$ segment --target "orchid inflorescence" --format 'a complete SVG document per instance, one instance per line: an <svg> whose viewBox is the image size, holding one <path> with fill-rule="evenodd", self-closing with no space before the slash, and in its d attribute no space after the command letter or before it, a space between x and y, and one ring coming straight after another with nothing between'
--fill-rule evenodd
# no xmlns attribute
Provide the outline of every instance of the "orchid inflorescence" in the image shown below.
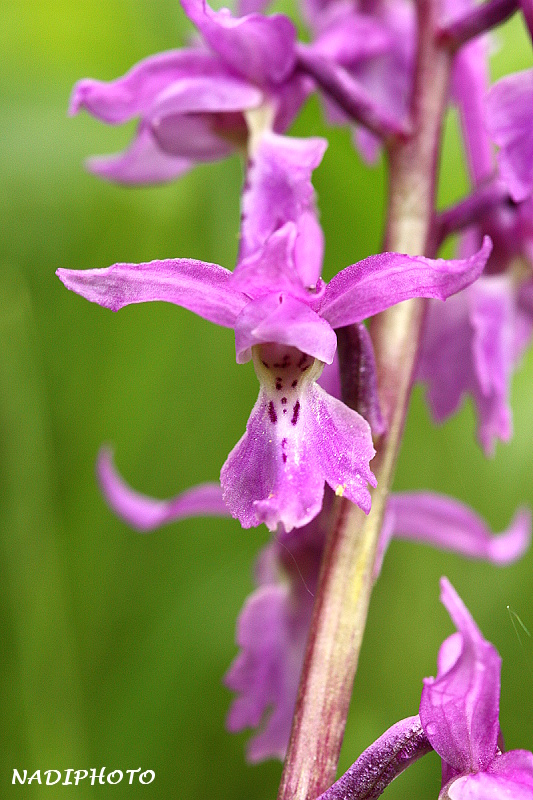
<svg viewBox="0 0 533 800"><path fill-rule="evenodd" d="M443 759L441 798L457 800L533 799L533 754L522 750L504 751L499 725L500 656L484 638L448 580L442 579L442 600L458 630L440 648L436 678L425 679L418 715L398 722L364 752L337 784L333 781L351 689L338 689L333 676L354 675L360 643L357 632L391 537L416 540L502 566L526 552L531 538L531 513L522 507L506 531L497 536L473 510L453 498L425 491L389 493L412 381L426 384L428 404L436 421L447 419L470 393L477 412L479 442L487 454L513 434L508 385L533 332L533 69L489 85L487 32L516 11L532 32L532 2L438 3L434 0L301 0L311 41L298 43L295 25L286 15L264 15L264 2L243 1L235 16L227 10L214 11L203 0L180 0L199 35L188 47L146 58L116 81L81 80L72 91L71 113L84 109L109 125L139 119L134 140L125 152L88 161L93 173L120 184L150 184L174 180L198 163L241 152L245 166L237 262L233 270L185 257L87 270L58 269L64 286L112 311L140 302L167 301L234 331L237 363L252 361L261 388L245 431L222 466L219 483L196 486L167 501L150 498L130 488L115 470L111 449L103 448L98 459L99 483L109 506L127 523L141 532L193 515L233 516L245 529L265 523L275 536L257 557L256 588L245 604L237 624L238 653L224 680L235 696L227 718L230 731L257 728L248 746L249 761L287 757L279 799L363 800L378 797L395 776L432 749ZM326 284L321 277L324 245L311 178L328 145L324 138L295 138L286 133L309 94L319 92L329 123L351 126L355 146L369 163L382 147L390 161L390 202L385 251L343 268ZM442 121L449 102L458 107L472 187L468 198L437 215L434 199ZM459 234L457 259L434 258L449 234ZM342 592L356 573L359 587L351 609ZM340 731L324 740L328 709ZM322 718L311 743L307 720ZM392 314L400 332L397 342L390 337ZM323 701L309 687L321 680Z"/></svg>

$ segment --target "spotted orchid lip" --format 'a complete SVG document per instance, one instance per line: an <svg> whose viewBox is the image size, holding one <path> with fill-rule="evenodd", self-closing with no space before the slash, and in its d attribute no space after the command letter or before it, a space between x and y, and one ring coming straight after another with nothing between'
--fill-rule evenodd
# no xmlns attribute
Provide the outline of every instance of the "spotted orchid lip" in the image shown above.
<svg viewBox="0 0 533 800"><path fill-rule="evenodd" d="M273 531L281 524L286 532L305 525L318 514L321 507L325 483L336 489L341 486L345 495L368 513L370 506L370 494L366 484L377 485L368 465L374 454L370 426L360 415L323 391L316 383L324 363L297 348L273 342L254 346L252 350L254 366L260 385L259 397L249 419L246 432L230 454L220 474L224 499L232 515L236 516L245 528L263 523Z"/></svg>

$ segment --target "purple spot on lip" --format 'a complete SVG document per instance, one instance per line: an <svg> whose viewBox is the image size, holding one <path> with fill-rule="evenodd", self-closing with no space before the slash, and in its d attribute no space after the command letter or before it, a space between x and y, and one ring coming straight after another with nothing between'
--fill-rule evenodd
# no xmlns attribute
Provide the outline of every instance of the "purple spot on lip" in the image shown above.
<svg viewBox="0 0 533 800"><path fill-rule="evenodd" d="M287 457L286 453L282 453L282 457L283 463L286 463L287 461Z"/></svg>
<svg viewBox="0 0 533 800"><path fill-rule="evenodd" d="M282 388L282 381L281 377L277 377L276 380L276 390L281 390Z"/></svg>
<svg viewBox="0 0 533 800"><path fill-rule="evenodd" d="M284 404L288 403L287 402L287 398L286 397L282 397L281 399L281 403Z"/></svg>
<svg viewBox="0 0 533 800"><path fill-rule="evenodd" d="M291 360L289 354L285 353L281 362L277 362L273 364L274 368L285 369L291 366Z"/></svg>
<svg viewBox="0 0 533 800"><path fill-rule="evenodd" d="M268 409L269 417L273 425L277 422L277 416L275 408L273 401L270 401L269 404Z"/></svg>
<svg viewBox="0 0 533 800"><path fill-rule="evenodd" d="M292 382L291 386L292 388L296 388L297 384L298 384L298 380L296 379Z"/></svg>
<svg viewBox="0 0 533 800"><path fill-rule="evenodd" d="M301 402L297 401L293 408L293 415L291 421L291 425L296 425L298 420L300 409L300 403Z"/></svg>

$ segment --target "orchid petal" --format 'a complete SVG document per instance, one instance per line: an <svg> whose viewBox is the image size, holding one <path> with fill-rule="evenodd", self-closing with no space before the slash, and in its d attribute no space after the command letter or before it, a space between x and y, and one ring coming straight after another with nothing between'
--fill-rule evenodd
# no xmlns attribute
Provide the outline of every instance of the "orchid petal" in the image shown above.
<svg viewBox="0 0 533 800"><path fill-rule="evenodd" d="M515 302L514 291L506 275L480 281L470 288L467 294L470 308L470 318L473 330L472 353L477 380L474 385L474 395L479 414L478 437L486 453L493 453L495 439L508 440L512 432L511 412L509 400L510 382L514 363L515 337Z"/></svg>
<svg viewBox="0 0 533 800"><path fill-rule="evenodd" d="M289 294L281 292L262 297L247 304L235 322L235 334L237 362L244 363L251 358L251 348L255 345L273 342L294 347L326 363L332 363L336 348L336 335L327 322L320 317L304 303Z"/></svg>
<svg viewBox="0 0 533 800"><path fill-rule="evenodd" d="M321 364L295 349L272 344L254 349L254 363L261 385L260 394L247 425L247 431L229 455L221 473L221 482L225 500L233 516L237 517L245 528L265 522L272 531L280 522L287 531L303 526L317 515L321 507L325 482L369 513L370 497L366 483L376 484L368 464L374 453L369 426L363 418L336 399L329 397L315 382L321 369Z"/></svg>
<svg viewBox="0 0 533 800"><path fill-rule="evenodd" d="M478 438L487 455L493 454L495 439L509 440L512 426L509 396L511 375L520 349L532 329L528 313L517 308L516 289L508 275L496 276L484 276L462 293L452 298L443 306L433 303L429 306L418 368L418 378L428 383L427 397L436 421L442 421L458 407L464 394L469 391L474 398L478 419Z"/></svg>
<svg viewBox="0 0 533 800"><path fill-rule="evenodd" d="M440 795L441 800L506 800L510 798L514 800L533 800L533 783L530 778L529 783L521 773L516 778L514 774L494 774L490 772L480 772L472 775L462 776L451 782Z"/></svg>
<svg viewBox="0 0 533 800"><path fill-rule="evenodd" d="M477 38L460 48L454 58L452 74L452 92L459 111L469 170L475 186L478 186L494 173L494 162L493 149L487 133L486 110L486 96L489 84L488 63L489 40L487 36Z"/></svg>
<svg viewBox="0 0 533 800"><path fill-rule="evenodd" d="M323 27L318 37L311 46L314 52L347 68L359 62L379 55L387 51L393 43L390 31L383 25L382 21L368 14L350 11L346 9L345 13L338 14Z"/></svg>
<svg viewBox="0 0 533 800"><path fill-rule="evenodd" d="M489 92L487 99L487 125L492 138L500 148L498 155L498 162L502 177L507 184L512 197L517 202L522 202L533 190L533 127L531 123L531 110L533 106L533 68L519 73L507 76L496 83Z"/></svg>
<svg viewBox="0 0 533 800"><path fill-rule="evenodd" d="M152 104L150 111L151 118L155 119L172 114L191 114L203 112L225 112L242 110L259 106L263 100L263 94L260 90L246 82L227 74L221 73L214 75L189 77L172 82L160 92Z"/></svg>
<svg viewBox="0 0 533 800"><path fill-rule="evenodd" d="M68 289L76 292L89 300L114 311L131 304L150 301L166 301L183 307L214 323L233 328L235 320L247 301L246 297L231 285L231 272L217 265L189 259L177 259L135 264L116 264L106 269L78 270L59 269L56 273Z"/></svg>
<svg viewBox="0 0 533 800"><path fill-rule="evenodd" d="M427 384L427 398L433 417L437 422L441 422L458 409L464 393L472 385L474 370L472 351L472 329L469 318L467 292L462 292L451 298L443 305L436 302L429 302L426 318L424 335L419 358L417 378Z"/></svg>
<svg viewBox="0 0 533 800"><path fill-rule="evenodd" d="M222 492L219 484L202 484L184 492L169 500L157 500L135 491L126 484L115 469L111 450L103 447L98 456L97 469L99 483L105 498L112 510L126 523L140 531L146 532L177 520L197 516L231 516L222 498Z"/></svg>
<svg viewBox="0 0 533 800"><path fill-rule="evenodd" d="M497 749L501 659L493 645L484 639L467 609L449 582L444 577L441 581L441 598L460 634L460 650L453 664L447 663L444 671L439 670L437 678L425 678L420 707L420 718L426 734L432 746L446 763L458 772L475 772L486 769L496 755ZM454 647L459 638L454 635Z"/></svg>
<svg viewBox="0 0 533 800"><path fill-rule="evenodd" d="M182 175L193 166L193 161L189 158L173 156L161 151L151 132L142 122L138 129L137 134L127 150L111 155L90 157L86 163L88 170L102 178L116 183L128 185L155 184L167 182Z"/></svg>
<svg viewBox="0 0 533 800"><path fill-rule="evenodd" d="M154 101L146 117L153 134L162 150L170 154L203 160L219 158L228 154L238 145L245 147L248 134L243 111L259 106L263 101L263 93L251 85L226 74L222 73L212 76L194 76L175 81L160 93Z"/></svg>
<svg viewBox="0 0 533 800"><path fill-rule="evenodd" d="M395 304L413 297L425 297L443 300L472 283L482 272L492 248L490 238L485 236L482 248L470 258L458 260L430 259L392 253L385 253L373 256L346 268L336 275L328 285L319 305L319 313L335 328L361 321Z"/></svg>
<svg viewBox="0 0 533 800"><path fill-rule="evenodd" d="M191 163L213 161L227 157L238 147L245 145L247 133L244 118L241 113L230 112L222 114L195 114L169 115L157 120L151 127L151 133L163 155L170 157L181 157L189 159Z"/></svg>
<svg viewBox="0 0 533 800"><path fill-rule="evenodd" d="M273 130L277 133L282 133L286 131L295 119L302 106L305 101L314 90L314 82L307 75L297 72L293 72L284 82L273 87L269 87L269 91L275 110L275 116L273 126Z"/></svg>
<svg viewBox="0 0 533 800"><path fill-rule="evenodd" d="M296 258L296 267L304 286L315 286L321 271L323 247L323 235L317 220L314 202L315 193L311 181L311 173L320 163L327 145L326 141L318 138L302 139L281 136L265 132L248 168L247 182L242 201L242 221L240 255L241 259L254 252L263 245L274 232L290 221L295 222L300 235L298 247L305 247L305 252Z"/></svg>
<svg viewBox="0 0 533 800"><path fill-rule="evenodd" d="M255 13L239 18L234 18L227 9L213 11L205 0L182 0L182 5L186 14L195 24L207 42L231 68L260 85L271 83L280 83L288 77L294 66L295 60L294 44L296 39L296 30L291 20L281 14L268 17Z"/></svg>
<svg viewBox="0 0 533 800"><path fill-rule="evenodd" d="M250 255L241 258L233 274L233 285L242 292L255 299L271 294L276 291L289 293L294 297L307 301L309 294L295 269L294 256L298 231L295 222L289 221L269 236L265 243L259 242Z"/></svg>
<svg viewBox="0 0 533 800"><path fill-rule="evenodd" d="M237 624L237 640L240 650L224 679L226 686L237 693L228 714L227 727L232 732L240 731L246 727L260 727L259 731L250 739L248 746L248 760L254 763L270 758L283 759L288 741L307 633L310 601L303 608L294 606L291 588L288 584L262 586L248 598L239 616Z"/></svg>
<svg viewBox="0 0 533 800"><path fill-rule="evenodd" d="M389 498L386 512L394 515L393 536L397 538L419 541L472 558L485 559L499 565L509 564L521 557L530 545L531 537L531 513L525 508L518 510L508 528L497 536L492 533L482 518L466 505L450 497L428 492L393 493Z"/></svg>
<svg viewBox="0 0 533 800"><path fill-rule="evenodd" d="M214 77L227 72L217 59L207 52L197 48L170 51L151 56L139 62L123 76L111 82L105 82L89 79L83 79L74 86L70 99L69 112L73 116L83 108L99 119L110 124L119 124L148 112L159 93L171 85L174 81L190 79L195 76Z"/></svg>

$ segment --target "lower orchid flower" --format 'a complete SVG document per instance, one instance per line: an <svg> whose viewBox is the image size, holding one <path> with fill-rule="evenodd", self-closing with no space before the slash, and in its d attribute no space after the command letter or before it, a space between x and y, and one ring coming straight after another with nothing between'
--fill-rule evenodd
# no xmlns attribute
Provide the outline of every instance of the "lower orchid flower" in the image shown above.
<svg viewBox="0 0 533 800"><path fill-rule="evenodd" d="M533 753L524 750L502 751L499 712L501 659L494 645L484 639L467 609L447 579L441 578L441 599L457 628L457 632L444 641L439 652L437 677L425 679L419 714L396 723L368 748L339 780L323 793L317 800L375 800L398 775L422 756L434 749L442 758L443 776L439 800L533 800Z"/></svg>
<svg viewBox="0 0 533 800"><path fill-rule="evenodd" d="M443 767L443 786L439 800L533 800L533 753L521 749L502 753L499 717L501 659L495 647L484 639L467 609L447 579L441 580L441 599L457 628L457 632L445 640L439 651L437 677L425 679L420 708L420 719L425 733L432 747L441 756Z"/></svg>
<svg viewBox="0 0 533 800"><path fill-rule="evenodd" d="M280 528L274 540L265 547L258 556L255 572L257 588L247 599L238 619L236 639L240 650L225 678L225 684L237 694L228 716L227 726L233 733L248 728L259 728L248 744L248 757L253 763L269 758L283 758L287 747L319 571L334 494L328 490L320 515L295 533ZM389 496L374 571L374 580L378 577L387 547L392 538L416 541L500 565L508 564L521 557L529 546L531 535L531 515L526 509L520 509L507 529L499 535L493 535L485 523L473 510L452 498L428 492L407 492ZM106 500L118 516L137 529L147 531L176 520L198 515L230 516L218 484L206 484L195 487L168 501L157 501L136 492L126 485L114 469L110 450L101 451L98 463L99 480Z"/></svg>

